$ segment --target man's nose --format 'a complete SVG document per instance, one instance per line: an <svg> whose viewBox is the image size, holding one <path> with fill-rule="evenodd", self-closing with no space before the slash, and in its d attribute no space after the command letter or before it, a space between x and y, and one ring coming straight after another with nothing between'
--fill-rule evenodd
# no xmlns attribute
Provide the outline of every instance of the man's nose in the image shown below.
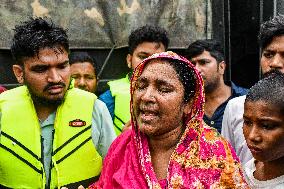
<svg viewBox="0 0 284 189"><path fill-rule="evenodd" d="M269 65L271 69L278 69L282 70L284 67L284 57L277 53L272 60L271 60Z"/></svg>
<svg viewBox="0 0 284 189"><path fill-rule="evenodd" d="M61 81L61 75L55 70L50 70L48 74L48 82L57 83Z"/></svg>
<svg viewBox="0 0 284 189"><path fill-rule="evenodd" d="M86 83L84 78L82 76L78 81L78 85L81 86L85 86Z"/></svg>

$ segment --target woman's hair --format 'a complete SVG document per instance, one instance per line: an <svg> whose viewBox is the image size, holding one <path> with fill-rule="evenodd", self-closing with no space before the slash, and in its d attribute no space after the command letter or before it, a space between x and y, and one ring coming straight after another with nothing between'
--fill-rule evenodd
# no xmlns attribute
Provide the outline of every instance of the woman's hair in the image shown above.
<svg viewBox="0 0 284 189"><path fill-rule="evenodd" d="M17 64L22 64L23 59L33 57L38 55L40 49L45 48L53 48L57 52L62 52L63 49L69 53L69 44L68 37L66 31L62 28L53 24L52 20L46 20L42 18L30 18L29 20L24 22L20 25L17 25L14 30L15 32L13 39L12 38L11 52Z"/></svg>
<svg viewBox="0 0 284 189"><path fill-rule="evenodd" d="M179 79L183 85L184 89L184 102L187 102L194 96L196 88L196 79L195 75L194 70L189 67L188 64L185 63L179 60L174 59L162 58L162 60L169 62L169 64L173 67L177 74Z"/></svg>
<svg viewBox="0 0 284 189"><path fill-rule="evenodd" d="M275 105L280 108L281 113L284 113L284 74L276 70L275 71L270 73L270 75L263 79L259 81L252 87L250 89L246 97L245 103L246 102L251 101L255 102L256 101L261 101L265 102L269 104Z"/></svg>

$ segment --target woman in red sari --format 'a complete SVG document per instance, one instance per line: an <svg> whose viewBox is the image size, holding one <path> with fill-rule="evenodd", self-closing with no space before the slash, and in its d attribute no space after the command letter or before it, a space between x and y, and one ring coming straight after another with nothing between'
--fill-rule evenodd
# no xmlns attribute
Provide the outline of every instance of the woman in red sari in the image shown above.
<svg viewBox="0 0 284 189"><path fill-rule="evenodd" d="M164 53L155 54L143 61L135 70L131 80L131 121L132 129L121 134L112 144L104 161L103 168L99 181L88 188L102 188L106 189L117 188L125 188L138 189L151 188L155 189L168 188L248 188L248 187L243 177L239 160L229 143L219 135L217 131L206 125L202 120L204 112L204 103L203 82L201 76L191 63L186 59L172 52L162 52Z"/></svg>

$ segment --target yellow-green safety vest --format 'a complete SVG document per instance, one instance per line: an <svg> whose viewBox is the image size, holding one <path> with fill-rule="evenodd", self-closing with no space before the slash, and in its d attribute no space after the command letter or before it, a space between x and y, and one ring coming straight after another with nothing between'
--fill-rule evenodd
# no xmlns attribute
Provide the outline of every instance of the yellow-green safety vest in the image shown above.
<svg viewBox="0 0 284 189"><path fill-rule="evenodd" d="M43 153L41 133L41 129L35 109L27 87L21 86L1 94L0 99L1 124L0 147L0 186L12 188L45 188L46 180L43 163ZM91 133L91 129L93 106L97 96L79 89L73 88L68 90L64 98L64 102L57 108L56 116L54 125L53 142L52 163L50 183L50 188L59 188L63 186L70 186L80 183L94 179L99 176L102 165L102 159L92 142Z"/></svg>
<svg viewBox="0 0 284 189"><path fill-rule="evenodd" d="M130 119L131 118L130 113L130 82L128 76L128 75L124 78L108 82L108 84L110 88L111 93L114 99L114 122L113 120L114 125L114 129L117 135L119 135L120 134L125 123L127 123Z"/></svg>

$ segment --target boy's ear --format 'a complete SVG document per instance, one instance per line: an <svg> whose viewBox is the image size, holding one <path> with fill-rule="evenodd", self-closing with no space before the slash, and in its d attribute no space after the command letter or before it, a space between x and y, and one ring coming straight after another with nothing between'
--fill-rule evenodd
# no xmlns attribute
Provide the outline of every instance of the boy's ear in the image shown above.
<svg viewBox="0 0 284 189"><path fill-rule="evenodd" d="M132 55L130 54L128 54L126 58L128 68L132 69L130 68L132 68Z"/></svg>
<svg viewBox="0 0 284 189"><path fill-rule="evenodd" d="M20 84L23 84L24 82L24 70L23 70L24 68L22 66L18 65L13 65L12 69L13 69L14 74L17 80Z"/></svg>

